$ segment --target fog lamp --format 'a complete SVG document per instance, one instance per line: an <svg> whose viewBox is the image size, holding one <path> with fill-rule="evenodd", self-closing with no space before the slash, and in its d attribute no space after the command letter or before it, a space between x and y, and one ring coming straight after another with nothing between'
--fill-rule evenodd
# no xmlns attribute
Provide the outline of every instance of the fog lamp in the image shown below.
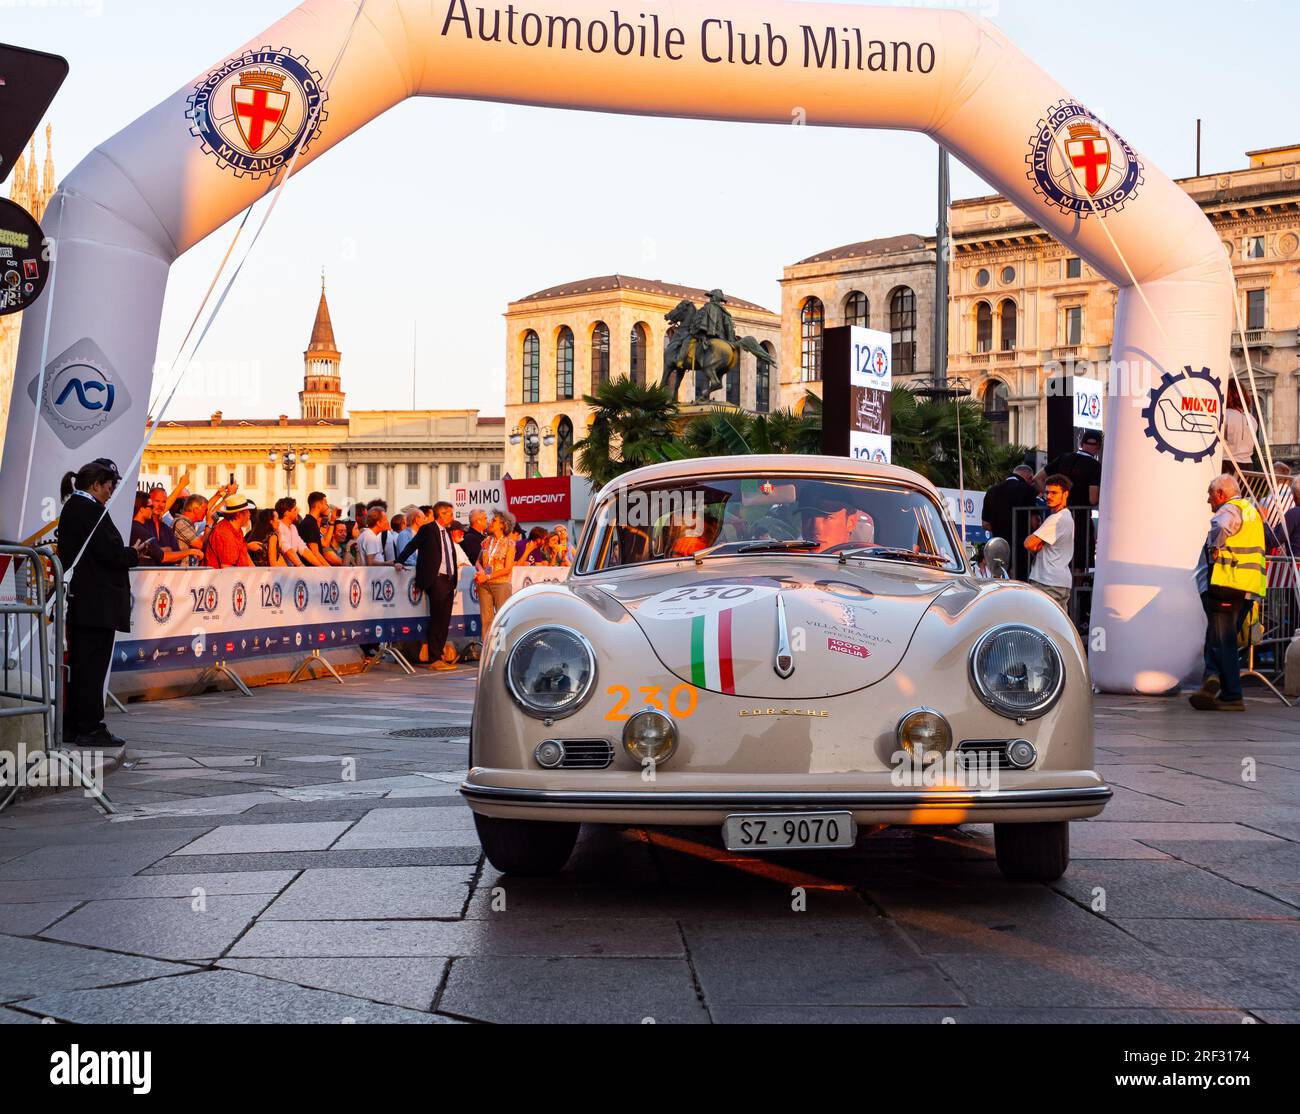
<svg viewBox="0 0 1300 1114"><path fill-rule="evenodd" d="M557 768L563 762L565 755L565 749L561 743L555 740L545 740L536 747L534 753L535 759L540 766L549 769Z"/></svg>
<svg viewBox="0 0 1300 1114"><path fill-rule="evenodd" d="M677 727L670 717L654 709L647 709L633 714L624 727L622 736L624 748L639 766L649 761L657 766L667 761L675 751L678 738Z"/></svg>
<svg viewBox="0 0 1300 1114"><path fill-rule="evenodd" d="M898 744L916 761L924 761L927 755L938 756L948 751L952 745L952 732L947 720L939 713L927 707L911 711L902 717L896 730Z"/></svg>

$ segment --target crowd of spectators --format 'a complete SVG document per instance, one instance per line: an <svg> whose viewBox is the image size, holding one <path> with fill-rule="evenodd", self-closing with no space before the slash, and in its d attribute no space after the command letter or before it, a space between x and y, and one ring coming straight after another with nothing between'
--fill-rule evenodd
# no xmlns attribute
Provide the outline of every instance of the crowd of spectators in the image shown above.
<svg viewBox="0 0 1300 1114"><path fill-rule="evenodd" d="M136 494L130 542L138 545L141 566L180 566L218 568L233 566L277 567L399 565L414 569L417 559L413 552L403 561L398 560L423 526L434 521L433 505L411 505L390 516L387 502L381 499L353 504L349 510L331 505L323 491L308 494L305 511L293 497L280 498L273 507L259 508L240 494L236 482L219 488L211 497L190 493L185 476L170 494L161 485ZM574 554L565 527L535 527L524 537L515 521L501 513L503 536L511 544L513 564L568 567ZM448 529L456 547L457 567L478 567L485 540L492 534L486 511L472 512L467 525L453 520Z"/></svg>

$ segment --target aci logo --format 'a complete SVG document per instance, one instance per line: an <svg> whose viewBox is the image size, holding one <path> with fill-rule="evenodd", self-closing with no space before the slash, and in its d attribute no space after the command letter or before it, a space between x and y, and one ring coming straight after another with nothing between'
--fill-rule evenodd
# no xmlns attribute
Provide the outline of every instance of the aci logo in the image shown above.
<svg viewBox="0 0 1300 1114"><path fill-rule="evenodd" d="M191 132L201 140L204 150L238 177L248 175L254 179L276 171L289 162L299 144L305 149L315 139L327 114L322 111L325 99L319 74L288 51L263 48L228 61L193 88L186 114L191 122Z"/></svg>
<svg viewBox="0 0 1300 1114"><path fill-rule="evenodd" d="M1061 100L1038 124L1025 160L1029 166L1028 176L1037 194L1066 215L1085 219L1094 213L1100 216L1120 211L1142 183L1142 164L1126 141L1080 104Z"/></svg>
<svg viewBox="0 0 1300 1114"><path fill-rule="evenodd" d="M42 372L33 377L28 385L28 394L34 404L39 403L41 417L68 448L77 449L130 407L130 393L101 349L90 338L82 338L52 360Z"/></svg>

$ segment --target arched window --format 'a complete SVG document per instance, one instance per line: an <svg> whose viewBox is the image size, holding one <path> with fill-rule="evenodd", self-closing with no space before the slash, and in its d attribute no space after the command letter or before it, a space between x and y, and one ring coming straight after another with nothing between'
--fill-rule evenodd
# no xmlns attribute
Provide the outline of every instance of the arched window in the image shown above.
<svg viewBox="0 0 1300 1114"><path fill-rule="evenodd" d="M824 318L825 314L823 302L815 297L810 297L804 302L801 312L801 375L804 382L820 381L821 377L821 370Z"/></svg>
<svg viewBox="0 0 1300 1114"><path fill-rule="evenodd" d="M638 323L633 326L630 336L630 350L629 377L633 383L644 386L646 382L646 366L648 339L648 334L645 325Z"/></svg>
<svg viewBox="0 0 1300 1114"><path fill-rule="evenodd" d="M915 370L916 341L916 312L915 295L911 288L904 286L895 289L890 296L890 329L892 341L893 370L895 374L912 374Z"/></svg>
<svg viewBox="0 0 1300 1114"><path fill-rule="evenodd" d="M526 404L540 402L540 343L537 334L530 329L525 335L523 347L523 382L522 401Z"/></svg>
<svg viewBox="0 0 1300 1114"><path fill-rule="evenodd" d="M976 353L988 353L992 347L993 325L991 306L986 302L980 301L976 307Z"/></svg>
<svg viewBox="0 0 1300 1114"><path fill-rule="evenodd" d="M1015 351L1017 345L1017 304L1011 299L1004 299L999 306L1000 330L1000 351Z"/></svg>
<svg viewBox="0 0 1300 1114"><path fill-rule="evenodd" d="M998 445L1004 446L1010 443L1009 422L1010 418L1008 386L999 380L991 379L985 386L983 398L985 418L991 425L995 440Z"/></svg>
<svg viewBox="0 0 1300 1114"><path fill-rule="evenodd" d="M846 298L844 304L844 325L849 326L869 327L869 303L866 295L860 291L853 291Z"/></svg>
<svg viewBox="0 0 1300 1114"><path fill-rule="evenodd" d="M739 408L741 404L741 387L742 369L745 364L745 360L738 360L736 368L726 375L725 397L728 404Z"/></svg>
<svg viewBox="0 0 1300 1114"><path fill-rule="evenodd" d="M755 410L760 413L770 412L770 397L771 361L766 359L758 359L756 370L755 397ZM764 341L761 345L765 352L774 357L775 349L770 342Z"/></svg>
<svg viewBox="0 0 1300 1114"><path fill-rule="evenodd" d="M574 338L571 329L563 325L558 333L556 355L556 398L562 400L572 399L574 395Z"/></svg>
<svg viewBox="0 0 1300 1114"><path fill-rule="evenodd" d="M572 421L566 416L562 416L557 423L556 430L557 476L571 476L573 472L574 438L574 431Z"/></svg>
<svg viewBox="0 0 1300 1114"><path fill-rule="evenodd" d="M596 323L591 336L591 363L592 391L596 390L600 385L609 381L610 365L610 332L607 325L602 321Z"/></svg>

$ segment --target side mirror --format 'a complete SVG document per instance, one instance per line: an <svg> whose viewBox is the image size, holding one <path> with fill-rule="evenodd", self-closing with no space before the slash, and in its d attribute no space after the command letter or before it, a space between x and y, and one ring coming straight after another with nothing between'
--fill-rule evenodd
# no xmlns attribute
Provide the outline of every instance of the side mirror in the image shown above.
<svg viewBox="0 0 1300 1114"><path fill-rule="evenodd" d="M1005 579L1009 577L1008 570L1010 563L1011 553L1009 543L1004 539L995 537L988 542L985 547L985 563L994 579Z"/></svg>

